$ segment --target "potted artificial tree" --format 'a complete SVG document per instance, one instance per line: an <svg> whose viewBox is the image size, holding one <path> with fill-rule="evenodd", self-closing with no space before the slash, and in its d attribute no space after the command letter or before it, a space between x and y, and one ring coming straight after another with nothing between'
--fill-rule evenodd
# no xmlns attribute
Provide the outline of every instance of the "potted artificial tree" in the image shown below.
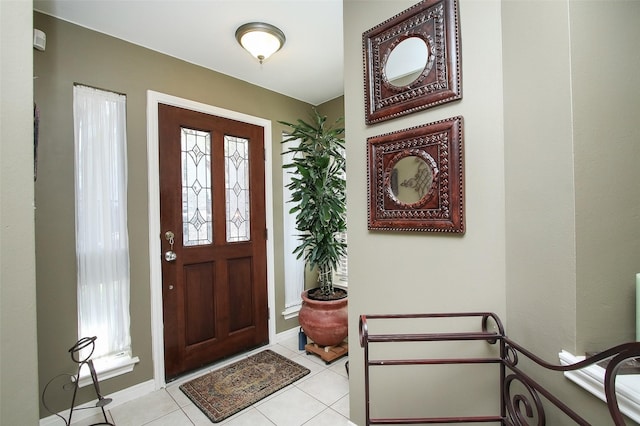
<svg viewBox="0 0 640 426"><path fill-rule="evenodd" d="M333 286L333 273L342 257L346 255L346 244L341 237L346 230L346 188L344 146L342 119L338 119L333 125L326 125L327 117L321 115L314 109L309 123L299 118L295 124L280 121L291 129L283 144L295 140L298 144L284 152L293 154L293 161L282 166L294 175L287 186L291 191L291 202L295 203L290 212L296 215L296 227L300 243L293 252L299 258L303 257L308 268L318 273L318 286L302 293L303 302L299 315L299 322L304 332L315 344L323 346L338 346L347 336L347 290Z"/></svg>

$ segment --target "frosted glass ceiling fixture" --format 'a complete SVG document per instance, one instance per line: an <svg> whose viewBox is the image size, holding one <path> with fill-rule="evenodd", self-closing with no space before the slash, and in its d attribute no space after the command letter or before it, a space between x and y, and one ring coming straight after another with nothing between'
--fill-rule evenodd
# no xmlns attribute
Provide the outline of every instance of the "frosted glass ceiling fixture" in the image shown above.
<svg viewBox="0 0 640 426"><path fill-rule="evenodd" d="M281 49L284 44L286 39L284 33L276 27L270 24L259 22L252 22L240 26L236 31L235 36L240 45L245 49L261 63L268 58L274 53Z"/></svg>

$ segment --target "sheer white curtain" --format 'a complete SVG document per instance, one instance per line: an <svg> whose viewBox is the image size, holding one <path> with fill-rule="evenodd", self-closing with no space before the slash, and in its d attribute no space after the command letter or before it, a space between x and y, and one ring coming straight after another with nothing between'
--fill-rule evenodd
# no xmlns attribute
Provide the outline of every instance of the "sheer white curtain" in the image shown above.
<svg viewBox="0 0 640 426"><path fill-rule="evenodd" d="M130 295L129 250L127 223L127 166L126 143L126 96L83 86L75 85L74 90L75 186L76 204L76 245L78 278L77 282L79 337L97 336L93 359L126 353L130 355L130 327L129 304Z"/></svg>
<svg viewBox="0 0 640 426"><path fill-rule="evenodd" d="M294 249L298 246L299 242L297 236L298 232L296 228L296 215L288 212L294 205L289 201L291 198L291 191L286 186L291 180L291 175L288 169L283 169L283 176L284 224L284 258L285 292L285 313L292 311L296 312L302 303L301 294L304 289L304 277L305 269L304 258L297 259L297 254L293 254ZM293 157L293 153L283 154L283 164L290 163ZM288 150L289 146L300 143L296 141L291 141L283 145L283 150Z"/></svg>

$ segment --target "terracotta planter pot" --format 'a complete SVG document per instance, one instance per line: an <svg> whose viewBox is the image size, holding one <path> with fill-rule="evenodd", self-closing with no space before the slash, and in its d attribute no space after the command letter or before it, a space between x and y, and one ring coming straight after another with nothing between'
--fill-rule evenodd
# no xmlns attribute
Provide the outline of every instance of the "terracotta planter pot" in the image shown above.
<svg viewBox="0 0 640 426"><path fill-rule="evenodd" d="M341 343L348 335L348 298L332 301L321 301L310 299L306 291L302 293L303 303L298 316L300 325L307 336L315 343L322 346L335 346Z"/></svg>

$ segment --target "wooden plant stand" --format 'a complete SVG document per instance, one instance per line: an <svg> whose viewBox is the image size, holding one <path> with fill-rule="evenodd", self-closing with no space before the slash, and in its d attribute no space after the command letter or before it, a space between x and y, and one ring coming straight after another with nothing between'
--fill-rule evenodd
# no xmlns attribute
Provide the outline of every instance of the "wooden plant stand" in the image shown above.
<svg viewBox="0 0 640 426"><path fill-rule="evenodd" d="M307 354L313 354L317 355L328 364L343 356L348 354L348 342L343 342L336 346L321 346L314 343L310 343L305 345L305 349Z"/></svg>

